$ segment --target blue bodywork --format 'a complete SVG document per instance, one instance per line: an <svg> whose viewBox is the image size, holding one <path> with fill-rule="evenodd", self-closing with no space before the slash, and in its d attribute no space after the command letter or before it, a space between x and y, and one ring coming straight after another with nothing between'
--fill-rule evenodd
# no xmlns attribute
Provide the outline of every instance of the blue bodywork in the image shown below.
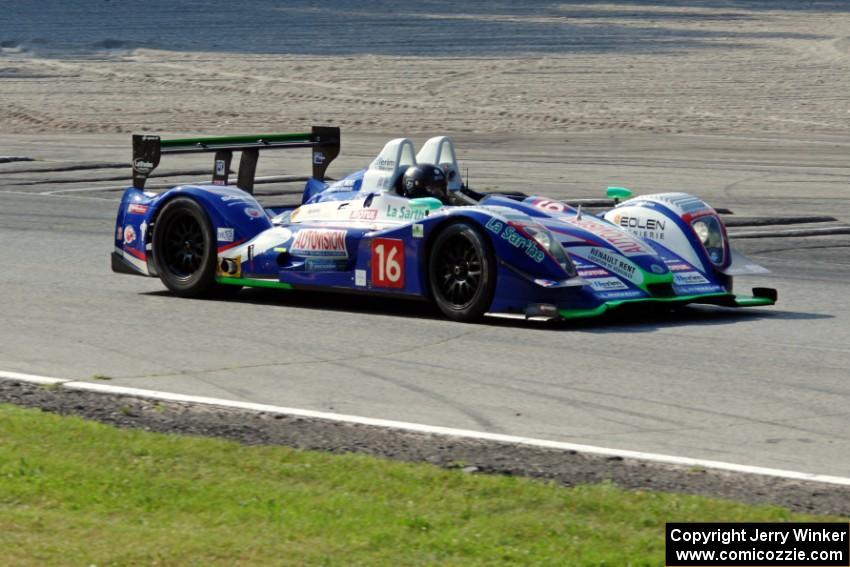
<svg viewBox="0 0 850 567"><path fill-rule="evenodd" d="M488 311L492 313L569 318L593 316L627 303L708 303L732 306L773 304L771 298L733 296L729 271L732 253L712 260L691 226L690 215L657 199L637 199L621 204L626 212L644 208L655 216L649 227L681 231L678 247L667 247L662 238L641 238L627 227L538 196L518 199L492 194L469 206L444 206L432 199L407 200L391 191L363 190L364 169L332 183L307 179L301 206L265 209L252 195L232 185L182 185L157 195L129 187L124 194L117 215L114 247L119 271L157 276L151 256L152 229L163 206L177 196L189 197L202 205L217 239L217 282L224 284L266 287L322 289L424 299L430 298L428 261L432 240L447 224L465 221L484 235L497 263L495 295ZM374 265L393 247L400 247L397 271L387 263L393 282ZM543 245L551 237L567 254L568 262ZM696 214L716 216L712 209L706 207ZM691 250L683 254L683 241Z"/></svg>

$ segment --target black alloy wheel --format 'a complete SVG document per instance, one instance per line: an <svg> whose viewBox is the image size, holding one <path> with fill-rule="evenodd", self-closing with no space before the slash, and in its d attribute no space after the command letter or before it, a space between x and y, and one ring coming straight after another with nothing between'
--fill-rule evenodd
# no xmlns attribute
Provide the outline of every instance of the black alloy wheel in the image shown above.
<svg viewBox="0 0 850 567"><path fill-rule="evenodd" d="M168 271L183 280L190 278L192 274L196 273L200 268L206 253L206 245L201 225L193 216L183 215L171 220L171 225L165 234L167 239L163 245L164 259Z"/></svg>
<svg viewBox="0 0 850 567"><path fill-rule="evenodd" d="M477 229L466 220L450 225L437 235L432 246L429 261L429 275L432 294L439 309L450 319L465 322L473 321L482 317L489 307L495 291L496 275L495 259L489 244Z"/></svg>
<svg viewBox="0 0 850 567"><path fill-rule="evenodd" d="M238 291L238 286L218 286L215 281L217 249L210 221L202 206L193 199L186 197L178 197L165 204L155 223L153 233L153 259L160 278L167 288L178 295L186 297L203 297L213 295L228 288L233 288L226 291Z"/></svg>

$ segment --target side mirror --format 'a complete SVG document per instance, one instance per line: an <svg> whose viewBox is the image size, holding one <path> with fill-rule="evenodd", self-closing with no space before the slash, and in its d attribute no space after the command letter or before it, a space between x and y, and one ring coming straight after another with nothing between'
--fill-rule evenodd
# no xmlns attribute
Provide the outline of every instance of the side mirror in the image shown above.
<svg viewBox="0 0 850 567"><path fill-rule="evenodd" d="M624 187L611 186L607 188L606 195L607 197L616 201L629 198L633 195L632 191Z"/></svg>
<svg viewBox="0 0 850 567"><path fill-rule="evenodd" d="M412 209L424 209L428 211L436 210L442 207L443 203L439 199L432 197L424 197L420 198L410 199L409 203Z"/></svg>

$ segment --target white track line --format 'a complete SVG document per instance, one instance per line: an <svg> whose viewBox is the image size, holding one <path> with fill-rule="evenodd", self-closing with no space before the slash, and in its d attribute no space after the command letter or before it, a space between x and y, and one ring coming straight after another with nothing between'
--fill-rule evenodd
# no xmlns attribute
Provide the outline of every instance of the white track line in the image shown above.
<svg viewBox="0 0 850 567"><path fill-rule="evenodd" d="M193 403L291 416L303 417L438 435L490 441L612 457L616 457L689 467L696 467L795 480L850 486L850 478L737 464L725 462L610 448L453 428L301 409L246 402L141 389L11 372L0 371L0 379L47 385L59 385L69 389L168 401Z"/></svg>

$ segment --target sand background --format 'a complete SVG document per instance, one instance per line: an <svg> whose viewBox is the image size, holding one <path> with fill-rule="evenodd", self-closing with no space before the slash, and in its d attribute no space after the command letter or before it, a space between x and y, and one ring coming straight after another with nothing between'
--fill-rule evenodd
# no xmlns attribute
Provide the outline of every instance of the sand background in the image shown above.
<svg viewBox="0 0 850 567"><path fill-rule="evenodd" d="M125 133L135 131L217 134L262 131L298 131L317 123L340 125L345 133L439 133L560 134L580 132L643 132L663 134L766 134L802 138L817 136L845 138L850 134L850 2L755 1L733 2L570 2L437 2L252 2L249 9L239 3L154 0L143 5L121 1L83 0L72 4L50 0L43 2L0 2L5 17L0 22L0 134Z"/></svg>

